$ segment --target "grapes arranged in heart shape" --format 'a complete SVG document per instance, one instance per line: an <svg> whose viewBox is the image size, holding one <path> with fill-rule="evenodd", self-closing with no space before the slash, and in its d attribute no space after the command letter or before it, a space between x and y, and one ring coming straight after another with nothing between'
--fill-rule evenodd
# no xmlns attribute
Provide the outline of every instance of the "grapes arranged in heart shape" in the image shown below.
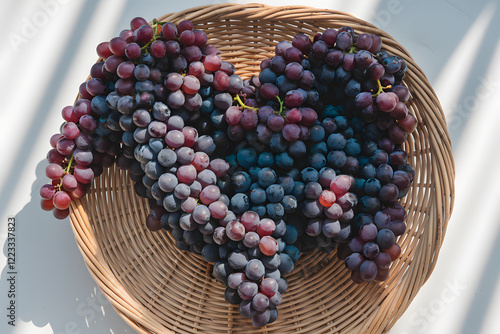
<svg viewBox="0 0 500 334"><path fill-rule="evenodd" d="M349 27L324 30L311 38L303 33L276 44L274 57L261 61L259 73L244 81L236 74L234 65L221 59L219 49L207 43L208 35L187 20L176 24L154 21L151 26L143 18L133 18L130 26L117 37L96 46L100 60L91 68L89 79L80 86L79 100L61 110L64 121L59 133L51 137L46 175L53 181L40 189L41 207L61 219L68 216L71 201L84 197L93 179L115 163L120 169L128 170L137 195L149 199L150 211L145 223L150 231L169 231L180 250L194 252L213 264L213 276L226 285L225 300L238 306L242 316L250 318L255 326L263 326L277 320L278 307L288 286L285 276L292 271L301 254L317 249L327 252L336 250L354 282L383 281L389 276L390 264L402 253L396 239L406 231L406 211L398 202L410 189L415 173L402 146L418 123L406 106L410 93L403 80L407 67L404 60L383 50L381 37L368 34L357 34Z"/></svg>

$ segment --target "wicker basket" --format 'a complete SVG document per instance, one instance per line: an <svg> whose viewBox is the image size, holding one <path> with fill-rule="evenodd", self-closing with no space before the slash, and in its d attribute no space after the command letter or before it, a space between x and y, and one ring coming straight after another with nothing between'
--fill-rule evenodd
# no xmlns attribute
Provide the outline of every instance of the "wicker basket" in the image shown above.
<svg viewBox="0 0 500 334"><path fill-rule="evenodd" d="M390 277L383 283L374 282L357 285L350 281L350 275L335 255L316 252L302 257L293 272L288 277L290 285L279 308L279 316L276 322L264 328L254 328L249 320L241 317L236 307L224 302L224 286L211 277L212 266L198 256L178 250L169 234L149 232L145 226L145 218L148 213L147 202L135 196L128 174L115 168L108 169L96 180L90 193L83 199L72 204L70 218L76 240L91 275L116 310L131 327L141 333L386 333L404 312L432 272L436 262L453 206L455 173L450 140L441 106L427 79L405 49L385 32L364 21L345 13L301 6L273 7L261 4L220 4L194 8L160 17L159 20L177 23L186 18L208 33L211 42L221 50L223 57L236 65L237 73L246 79L259 71L260 61L273 55L275 42L290 39L299 31L311 35L324 29L350 26L357 32L375 33L382 37L384 49L403 58L409 66L404 84L410 88L409 110L420 123L404 145L416 170L414 185L401 203L408 211L408 232L398 239L403 251L401 257L392 265Z"/></svg>

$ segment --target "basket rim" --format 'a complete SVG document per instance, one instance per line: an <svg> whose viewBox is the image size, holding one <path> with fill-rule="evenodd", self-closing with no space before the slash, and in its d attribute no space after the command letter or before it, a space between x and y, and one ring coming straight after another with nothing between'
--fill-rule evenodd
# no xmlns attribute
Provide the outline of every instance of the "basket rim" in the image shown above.
<svg viewBox="0 0 500 334"><path fill-rule="evenodd" d="M320 9L302 5L284 6L275 6L259 3L240 4L234 3L224 3L220 4L205 5L189 8L179 12L162 15L158 18L159 22L166 18L173 21L195 17L200 21L209 16L219 19L223 16L227 20L235 19L244 13L248 19L257 18L265 15L267 19L275 19L286 14L287 19L298 19L307 12L311 18L319 17L325 21L344 16L371 29L375 29L385 42L391 40L398 44L394 49L403 53L411 71L415 74L415 79L424 95L431 101L435 112L431 118L435 124L442 126L433 128L428 133L442 152L449 153L445 157L435 154L432 163L434 178L438 178L445 183L436 182L435 192L439 194L444 193L444 197L436 196L431 197L436 201L436 206L430 214L436 214L440 223L437 233L428 236L435 248L430 266L425 268L425 274L418 283L418 287L412 291L406 303L395 305L399 310L396 319L400 317L409 306L418 291L431 275L434 269L452 211L454 202L454 187L455 169L450 140L443 111L436 94L424 74L407 51L390 35L372 24L345 12L327 9ZM81 252L89 272L103 293L110 301L113 307L128 324L138 332L174 333L161 325L156 318L149 314L143 314L137 311L140 307L139 302L134 296L130 296L104 258L92 232L92 224L87 226L81 222L90 223L90 219L81 200L71 204L70 220L77 244ZM439 165L449 165L446 174L435 166ZM372 312L365 321L369 322L377 312ZM386 326L379 328L382 332L391 328ZM385 303L385 308L389 307L394 303ZM402 280L403 273L397 279ZM415 266L406 269L414 270Z"/></svg>

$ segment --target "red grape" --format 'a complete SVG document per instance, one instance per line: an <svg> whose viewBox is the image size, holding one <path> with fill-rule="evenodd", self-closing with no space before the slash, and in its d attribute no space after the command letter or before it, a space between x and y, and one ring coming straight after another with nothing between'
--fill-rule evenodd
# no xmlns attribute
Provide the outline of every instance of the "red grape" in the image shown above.
<svg viewBox="0 0 500 334"><path fill-rule="evenodd" d="M259 243L259 248L261 252L265 255L270 256L275 255L278 250L278 245L276 239L270 236L262 236Z"/></svg>
<svg viewBox="0 0 500 334"><path fill-rule="evenodd" d="M235 220L231 222L229 222L226 226L226 233L228 237L228 238L234 241L239 241L243 239L245 234L245 229L244 225L240 222L239 222Z"/></svg>
<svg viewBox="0 0 500 334"><path fill-rule="evenodd" d="M63 191L59 191L54 194L52 201L55 208L62 210L66 209L70 206L71 200L71 198L67 192Z"/></svg>
<svg viewBox="0 0 500 334"><path fill-rule="evenodd" d="M276 227L275 223L273 220L268 218L263 218L265 219L262 219L257 227L256 231L259 235L261 238L265 236L270 236L275 231Z"/></svg>
<svg viewBox="0 0 500 334"><path fill-rule="evenodd" d="M256 231L260 222L260 220L259 216L256 212L252 211L248 211L244 212L240 219L246 231Z"/></svg>
<svg viewBox="0 0 500 334"><path fill-rule="evenodd" d="M55 218L61 220L67 218L69 215L69 209L63 209L63 210L56 208L55 207L52 211Z"/></svg>

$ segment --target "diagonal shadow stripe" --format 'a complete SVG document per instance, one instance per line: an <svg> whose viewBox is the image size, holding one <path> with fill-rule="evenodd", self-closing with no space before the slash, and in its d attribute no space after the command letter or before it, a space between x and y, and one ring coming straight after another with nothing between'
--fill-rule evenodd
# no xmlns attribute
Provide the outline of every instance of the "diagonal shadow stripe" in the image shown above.
<svg viewBox="0 0 500 334"><path fill-rule="evenodd" d="M36 155L33 151L34 147L32 143L33 138L38 138L42 127L40 125L44 123L48 115L55 106L53 100L54 94L61 89L63 82L62 78L66 75L67 69L71 67L74 60L74 53L81 42L84 33L89 22L89 18L93 16L99 2L98 0L90 0L85 2L78 18L72 27L72 31L66 47L57 60L58 65L45 89L43 97L29 126L28 136L22 139L22 143L13 162L9 164L11 167L7 174L9 177L0 193L0 212L4 212L11 198L12 194L11 189L14 189L24 175L21 175L22 169L18 167L23 165L26 156Z"/></svg>
<svg viewBox="0 0 500 334"><path fill-rule="evenodd" d="M498 254L500 254L500 230L496 236L492 250L490 251L485 269L481 274L481 278L475 289L477 291L483 291L483 293L476 293L472 301L468 306L468 313L462 321L462 327L459 334L482 333L485 325L488 312L493 301L494 293L496 287L500 282L500 266L497 265L498 259ZM500 210L497 210L496 216L500 218Z"/></svg>

